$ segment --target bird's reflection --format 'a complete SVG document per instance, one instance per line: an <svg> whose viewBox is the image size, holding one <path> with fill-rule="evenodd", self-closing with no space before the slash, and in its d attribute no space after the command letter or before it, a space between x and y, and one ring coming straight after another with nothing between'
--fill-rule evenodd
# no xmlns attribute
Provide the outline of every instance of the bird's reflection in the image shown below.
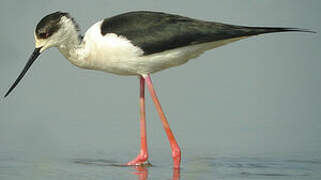
<svg viewBox="0 0 321 180"><path fill-rule="evenodd" d="M141 166L131 166L129 167L125 165L112 160L100 159L74 159L73 162L77 164L88 165L101 166L108 167L117 167L117 168L121 167L125 167L126 171L128 170L127 168L132 168L134 171L129 172L139 177L138 178L138 180L148 180L149 170L149 168L153 168L152 164L148 163ZM180 178L180 169L178 168L173 168L172 173L172 180L179 180Z"/></svg>
<svg viewBox="0 0 321 180"><path fill-rule="evenodd" d="M173 171L172 180L179 180L180 178L180 169L178 168L173 168Z"/></svg>
<svg viewBox="0 0 321 180"><path fill-rule="evenodd" d="M136 175L137 175L138 179L139 180L147 180L148 178L148 168L143 166L134 166L136 167L132 167L136 170L132 173Z"/></svg>
<svg viewBox="0 0 321 180"><path fill-rule="evenodd" d="M138 179L139 180L148 180L148 168L150 167L142 166L134 166L133 169L136 170L132 173L136 175L137 175ZM178 168L173 168L172 176L172 180L179 180L180 178L180 169Z"/></svg>

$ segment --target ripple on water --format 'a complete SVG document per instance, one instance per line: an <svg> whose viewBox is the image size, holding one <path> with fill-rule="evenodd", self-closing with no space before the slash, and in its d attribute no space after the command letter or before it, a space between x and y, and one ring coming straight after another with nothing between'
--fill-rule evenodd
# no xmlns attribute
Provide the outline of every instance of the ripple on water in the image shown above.
<svg viewBox="0 0 321 180"><path fill-rule="evenodd" d="M321 169L321 161L317 160L305 160L285 159L285 160L274 158L276 159L268 158L259 158L237 157L203 157L199 158L196 158L190 162L190 167L193 167L193 165L198 166L197 164L202 164L202 166L207 166L208 171L212 171L212 174L217 177L225 177L229 176L238 177L259 177L257 176L266 177L287 177L291 178L296 177L320 177L321 175L318 169Z"/></svg>

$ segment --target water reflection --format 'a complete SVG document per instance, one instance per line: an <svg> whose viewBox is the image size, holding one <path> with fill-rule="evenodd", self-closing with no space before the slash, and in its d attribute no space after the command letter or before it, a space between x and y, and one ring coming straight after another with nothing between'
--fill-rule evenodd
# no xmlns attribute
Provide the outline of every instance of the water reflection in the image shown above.
<svg viewBox="0 0 321 180"><path fill-rule="evenodd" d="M133 174L137 175L138 179L139 180L147 180L148 178L148 168L146 167L140 166L135 167L133 168L137 171L133 172Z"/></svg>
<svg viewBox="0 0 321 180"><path fill-rule="evenodd" d="M150 168L154 167L149 163L146 164L141 166L131 166L129 167L112 160L100 159L88 159L82 158L84 159L75 159L74 158L73 163L84 165L90 165L108 167L106 166L112 167L116 167L120 168L121 167L127 168L131 168L135 171L131 171L128 173L135 175L136 175L138 180L148 180L149 171L149 167ZM172 176L171 180L179 180L180 178L180 169L173 168L172 171L166 171L168 172L172 172L171 176Z"/></svg>
<svg viewBox="0 0 321 180"><path fill-rule="evenodd" d="M139 180L148 180L148 168L150 167L144 166L133 166L133 169L135 169L135 173L134 171L133 174L137 175L138 179ZM173 169L172 176L172 180L179 180L180 178L180 169L174 168Z"/></svg>
<svg viewBox="0 0 321 180"><path fill-rule="evenodd" d="M262 178L277 177L284 179L293 179L294 177L307 178L321 177L320 171L321 165L321 159L317 158L305 159L299 159L297 156L295 159L278 157L252 157L230 156L223 157L215 156L205 156L199 157L199 156L185 161L184 168L184 179L219 179L230 178L234 179L255 178L260 177ZM132 167L124 166L123 164L113 160L99 159L77 159L72 161L80 166L73 167L76 172L80 172L84 171L89 172L95 177L122 177L122 179L136 179L140 180L157 179L164 179L179 180L181 175L180 169L172 169L166 165L154 166L150 164L147 164L143 166L130 166ZM85 166L98 166L91 169ZM1 165L0 167L0 177L1 175Z"/></svg>

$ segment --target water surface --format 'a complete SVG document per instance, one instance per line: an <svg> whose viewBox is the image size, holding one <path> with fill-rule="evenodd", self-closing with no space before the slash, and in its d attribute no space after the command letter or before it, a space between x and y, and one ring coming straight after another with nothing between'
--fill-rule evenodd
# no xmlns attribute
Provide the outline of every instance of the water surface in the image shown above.
<svg viewBox="0 0 321 180"><path fill-rule="evenodd" d="M182 179L310 179L321 179L321 159L315 158L303 158L297 155L285 157L281 157L277 155L247 156L220 154L194 155L183 160L182 168L179 170L172 168L171 161L167 161L168 157L160 158L159 157L152 161L150 165L134 167L126 167L122 165L125 159L131 159L126 156L118 156L110 157L111 154L103 152L89 153L85 156L84 155L72 157L59 157L29 156L31 157L22 156L23 153L18 151L1 151L0 156L0 179L6 180L31 179L67 179L71 180L94 179L136 179L140 180L155 179L171 179L175 180Z"/></svg>

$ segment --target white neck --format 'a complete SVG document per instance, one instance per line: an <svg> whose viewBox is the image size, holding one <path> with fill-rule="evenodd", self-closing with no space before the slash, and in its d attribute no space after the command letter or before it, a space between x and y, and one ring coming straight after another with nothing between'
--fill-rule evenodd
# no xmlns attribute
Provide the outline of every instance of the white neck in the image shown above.
<svg viewBox="0 0 321 180"><path fill-rule="evenodd" d="M80 37L79 33L76 28L74 24L70 21L72 20L66 18L65 21L67 21L64 25L64 29L63 36L62 40L57 47L62 54L73 64L79 67L84 67L86 62L84 60L88 53L85 53L85 46Z"/></svg>

